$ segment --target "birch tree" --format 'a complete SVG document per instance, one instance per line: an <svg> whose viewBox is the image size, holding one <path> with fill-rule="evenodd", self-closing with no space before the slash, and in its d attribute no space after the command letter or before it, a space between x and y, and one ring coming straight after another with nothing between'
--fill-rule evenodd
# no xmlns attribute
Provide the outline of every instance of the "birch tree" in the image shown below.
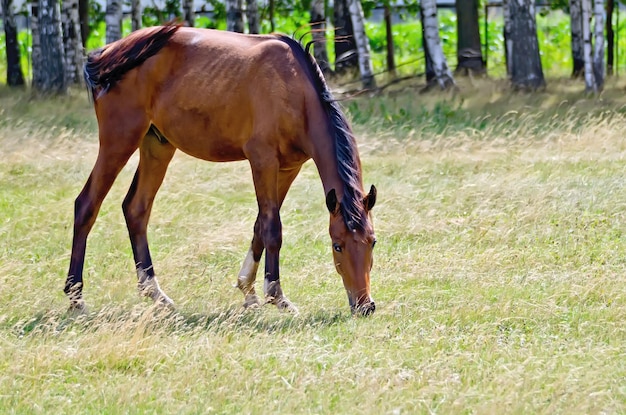
<svg viewBox="0 0 626 415"><path fill-rule="evenodd" d="M584 71L584 60L583 51L584 45L583 40L582 25L583 23L581 9L582 5L581 0L569 0L571 36L572 62L573 62L572 77L575 78L582 76Z"/></svg>
<svg viewBox="0 0 626 415"><path fill-rule="evenodd" d="M5 35L5 42L7 65L7 70L6 77L8 85L13 87L18 86L23 86L25 83L24 77L21 65L21 59L19 45L17 35L17 26L14 18L12 0L1 0L0 4L3 12L3 23Z"/></svg>
<svg viewBox="0 0 626 415"><path fill-rule="evenodd" d="M505 0L504 5L508 10L510 18L510 36L507 40L507 63L510 64L510 78L514 88L532 90L545 86L545 81L540 58L536 27L534 0Z"/></svg>
<svg viewBox="0 0 626 415"><path fill-rule="evenodd" d="M326 24L324 0L313 0L311 3L310 18L310 22L313 44L313 52L315 59L325 76L332 72L329 64L326 43Z"/></svg>
<svg viewBox="0 0 626 415"><path fill-rule="evenodd" d="M427 46L427 50L432 62L436 81L442 90L455 86L455 81L448 67L443 51L439 34L439 26L438 22L436 0L422 0L421 7L422 7L424 40Z"/></svg>
<svg viewBox="0 0 626 415"><path fill-rule="evenodd" d="M32 44L33 84L33 89L38 92L48 94L61 94L67 91L66 76L64 64L64 53L62 39L59 2L55 0L37 0L32 3L32 17L31 22Z"/></svg>
<svg viewBox="0 0 626 415"><path fill-rule="evenodd" d="M373 72L373 68L371 58L369 41L365 29L365 19L360 0L349 0L349 9L354 30L354 37L357 50L359 67L363 88L368 89L375 88L376 84Z"/></svg>
<svg viewBox="0 0 626 415"><path fill-rule="evenodd" d="M105 17L106 27L106 42L107 44L115 41L121 39L122 35L121 31L122 17L122 0L107 0L106 13Z"/></svg>
<svg viewBox="0 0 626 415"><path fill-rule="evenodd" d="M225 3L226 7L227 29L228 31L235 32L243 33L244 31L243 13L242 12L243 4L243 0L226 0Z"/></svg>
<svg viewBox="0 0 626 415"><path fill-rule="evenodd" d="M608 76L613 75L613 69L615 62L614 50L615 48L615 33L613 27L613 20L612 20L615 4L615 0L606 0L606 22L605 26L606 30L607 61L606 69Z"/></svg>
<svg viewBox="0 0 626 415"><path fill-rule="evenodd" d="M593 57L593 69L596 87L598 91L603 89L605 75L604 72L604 20L605 12L603 0L594 0L594 7L593 11L594 23L594 34Z"/></svg>
<svg viewBox="0 0 626 415"><path fill-rule="evenodd" d="M246 15L248 22L248 29L250 34L256 34L260 33L260 22L258 10L258 5L257 0L246 0Z"/></svg>
<svg viewBox="0 0 626 415"><path fill-rule="evenodd" d="M584 48L583 46L584 69L584 74L586 89L589 92L598 92L597 83L596 83L593 69L592 48L592 39L590 26L591 10L591 0L582 0L582 29Z"/></svg>
<svg viewBox="0 0 626 415"><path fill-rule="evenodd" d="M83 47L82 45L81 32L79 20L79 5L78 0L63 0L62 20L63 38L65 57L66 79L69 84L78 84L82 82Z"/></svg>
<svg viewBox="0 0 626 415"><path fill-rule="evenodd" d="M183 18L187 26L192 27L196 26L195 25L195 16L194 1L192 0L183 0Z"/></svg>
<svg viewBox="0 0 626 415"><path fill-rule="evenodd" d="M582 27L584 47L584 73L586 89L587 92L598 92L602 90L604 81L604 5L603 0L594 0L593 12L592 7L591 0L582 0ZM592 34L591 23L592 12L594 25Z"/></svg>
<svg viewBox="0 0 626 415"><path fill-rule="evenodd" d="M140 0L131 0L131 30L136 31L142 27L142 9Z"/></svg>

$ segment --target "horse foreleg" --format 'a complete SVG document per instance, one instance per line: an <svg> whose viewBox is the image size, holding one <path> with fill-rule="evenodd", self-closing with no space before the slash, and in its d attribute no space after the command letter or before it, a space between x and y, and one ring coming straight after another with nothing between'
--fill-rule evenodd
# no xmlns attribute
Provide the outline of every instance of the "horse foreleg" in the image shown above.
<svg viewBox="0 0 626 415"><path fill-rule="evenodd" d="M262 253L266 248L266 256L264 290L267 301L276 305L280 308L297 312L297 308L285 297L280 286L278 261L279 253L282 242L282 226L280 222L279 210L292 183L300 170L300 166L292 168L279 170L277 175L269 173L270 169L266 169L264 173L256 172L253 166L253 174L259 207L259 211L254 228L254 234L250 248L241 268L237 282L237 286L245 295L244 308L261 303L255 292L254 284ZM272 177L276 177L275 182ZM275 187L275 191L270 190ZM276 203L272 203L273 198Z"/></svg>
<svg viewBox="0 0 626 415"><path fill-rule="evenodd" d="M138 281L138 289L140 293L151 298L156 302L168 305L173 305L173 301L161 290L154 271L147 238L147 227L153 203L155 196L163 181L168 166L175 152L175 147L168 143L161 142L152 134L148 134L144 138L140 147L140 160L132 183L122 205L127 226L137 271Z"/></svg>
<svg viewBox="0 0 626 415"><path fill-rule="evenodd" d="M95 221L103 200L110 189L115 179L137 147L119 148L113 151L108 147L101 145L97 159L89 178L75 202L74 227L72 249L69 270L64 289L70 300L70 309L83 310L85 305L82 297L83 283L83 271L87 237Z"/></svg>

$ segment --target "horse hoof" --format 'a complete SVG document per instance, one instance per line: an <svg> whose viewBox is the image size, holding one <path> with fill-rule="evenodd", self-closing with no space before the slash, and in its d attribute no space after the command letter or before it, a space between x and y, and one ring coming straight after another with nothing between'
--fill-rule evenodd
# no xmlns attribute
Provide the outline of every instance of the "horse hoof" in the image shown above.
<svg viewBox="0 0 626 415"><path fill-rule="evenodd" d="M274 303L279 310L289 312L295 315L299 315L299 311L297 307L290 301L285 297L283 297L276 301Z"/></svg>
<svg viewBox="0 0 626 415"><path fill-rule="evenodd" d="M155 277L144 280L138 283L138 290L141 295L151 298L154 301L155 305L162 306L170 308L174 308L174 304L173 300L166 295L161 289Z"/></svg>
<svg viewBox="0 0 626 415"><path fill-rule="evenodd" d="M156 306L162 307L170 309L174 309L175 307L174 301L161 291L158 296L158 297L154 299L154 302Z"/></svg>
<svg viewBox="0 0 626 415"><path fill-rule="evenodd" d="M256 308L261 306L262 304L259 298L256 294L250 294L246 295L245 300L243 304L243 307L247 309L250 308Z"/></svg>
<svg viewBox="0 0 626 415"><path fill-rule="evenodd" d="M80 300L71 300L67 311L71 314L85 314L87 313L87 309L85 301L82 299L78 299Z"/></svg>

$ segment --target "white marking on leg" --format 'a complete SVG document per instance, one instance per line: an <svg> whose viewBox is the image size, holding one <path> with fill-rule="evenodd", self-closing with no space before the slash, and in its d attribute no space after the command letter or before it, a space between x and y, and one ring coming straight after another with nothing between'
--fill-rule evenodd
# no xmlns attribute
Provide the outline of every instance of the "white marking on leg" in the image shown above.
<svg viewBox="0 0 626 415"><path fill-rule="evenodd" d="M156 303L162 304L168 306L173 306L174 302L162 291L159 285L156 277L150 277L147 272L147 269L137 268L138 284L138 289L140 293L145 296L149 297Z"/></svg>
<svg viewBox="0 0 626 415"><path fill-rule="evenodd" d="M255 290L254 287L256 278L256 274L259 266L259 261L254 261L254 256L251 249L250 249L247 254L245 259L239 272L236 287L242 291L244 295L255 294Z"/></svg>
<svg viewBox="0 0 626 415"><path fill-rule="evenodd" d="M256 275L259 265L259 261L255 261L253 253L250 248L239 272L237 282L235 286L241 290L245 297L243 306L246 308L259 306L262 303L256 294L254 286L255 285Z"/></svg>

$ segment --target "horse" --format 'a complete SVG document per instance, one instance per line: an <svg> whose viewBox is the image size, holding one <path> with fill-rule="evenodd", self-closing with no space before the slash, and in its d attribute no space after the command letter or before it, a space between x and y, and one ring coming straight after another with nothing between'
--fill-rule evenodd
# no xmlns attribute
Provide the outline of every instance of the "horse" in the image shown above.
<svg viewBox="0 0 626 415"><path fill-rule="evenodd" d="M134 153L139 149L139 163L122 207L135 261L139 292L160 304L173 307L173 302L158 284L149 250L147 228L153 202L176 150L206 161L222 162L248 160L251 169L258 209L251 243L238 275L236 286L244 293L244 307L263 305L255 290L255 279L263 251L265 255L264 290L265 302L296 313L298 308L284 295L280 284L279 257L282 241L281 206L292 183L307 160L312 159L316 165L326 197L325 202L330 215L329 230L334 264L342 279L353 314L370 315L376 310L370 292L370 277L376 240L370 212L376 201L376 188L372 185L368 193L364 191L361 164L354 134L338 103L334 99L315 60L299 42L283 35L249 35L206 29L191 28L171 23L166 25L142 29L89 54L84 67L84 77L97 118L99 135L98 155L87 182L75 200L73 236L70 264L64 289L72 309L84 310L83 271L87 237L97 217L101 204L119 173Z"/></svg>

